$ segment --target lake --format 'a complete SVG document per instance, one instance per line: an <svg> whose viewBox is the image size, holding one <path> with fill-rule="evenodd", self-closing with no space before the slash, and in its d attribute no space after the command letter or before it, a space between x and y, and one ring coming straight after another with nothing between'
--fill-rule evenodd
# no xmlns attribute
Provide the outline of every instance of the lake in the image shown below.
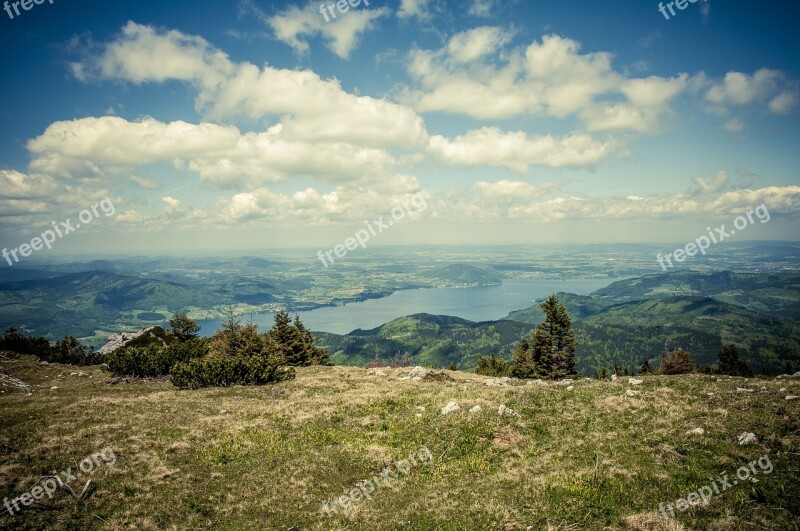
<svg viewBox="0 0 800 531"><path fill-rule="evenodd" d="M561 291L584 295L606 286L619 279L555 280L527 279L506 279L502 285L465 288L431 288L402 290L385 297L333 307L325 307L303 312L300 317L306 327L313 331L345 334L357 329L371 329L400 317L418 313L454 316L473 321L484 321L500 319L512 311L521 309L534 305L534 300ZM271 328L274 321L273 314L269 313L253 314L253 320L262 331ZM201 335L210 336L218 329L223 319L198 320L202 327ZM243 318L249 320L249 315Z"/></svg>

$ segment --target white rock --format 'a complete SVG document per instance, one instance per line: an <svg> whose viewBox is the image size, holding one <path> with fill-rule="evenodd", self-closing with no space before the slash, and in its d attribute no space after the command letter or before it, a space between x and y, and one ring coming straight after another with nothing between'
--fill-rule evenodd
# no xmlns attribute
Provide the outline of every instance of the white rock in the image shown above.
<svg viewBox="0 0 800 531"><path fill-rule="evenodd" d="M382 370L379 369L369 370L368 374L380 377L384 377L388 376L388 374Z"/></svg>
<svg viewBox="0 0 800 531"><path fill-rule="evenodd" d="M510 380L509 376L497 378L489 379L484 382L486 386L506 386Z"/></svg>
<svg viewBox="0 0 800 531"><path fill-rule="evenodd" d="M800 396L794 395L788 395L784 398L787 400L795 400L799 398L800 398Z"/></svg>
<svg viewBox="0 0 800 531"><path fill-rule="evenodd" d="M131 341L148 332L155 327L149 327L134 333L123 332L119 334L111 334L107 339L107 343L97 351L100 354L109 354L122 347Z"/></svg>
<svg viewBox="0 0 800 531"><path fill-rule="evenodd" d="M790 376L788 377L795 378L800 378L800 371L797 372Z"/></svg>
<svg viewBox="0 0 800 531"><path fill-rule="evenodd" d="M474 405L469 411L470 414L475 414L481 411L481 409L482 409L480 405Z"/></svg>
<svg viewBox="0 0 800 531"><path fill-rule="evenodd" d="M755 391L753 389L745 388L741 388L737 387L736 392L738 393L747 392L751 392Z"/></svg>
<svg viewBox="0 0 800 531"><path fill-rule="evenodd" d="M534 386L548 386L548 384L544 381L540 379L537 379L533 380L528 380L525 385Z"/></svg>
<svg viewBox="0 0 800 531"><path fill-rule="evenodd" d="M518 416L518 415L513 409L509 408L508 408L503 404L501 404L498 409L498 415L501 416L507 415L508 416Z"/></svg>
<svg viewBox="0 0 800 531"><path fill-rule="evenodd" d="M786 388L781 388L780 387L779 392L785 392L786 390Z"/></svg>
<svg viewBox="0 0 800 531"><path fill-rule="evenodd" d="M765 387L761 387L761 391L767 391L767 388Z"/></svg>
<svg viewBox="0 0 800 531"><path fill-rule="evenodd" d="M49 389L52 391L52 390L56 390L60 388L57 386L53 386Z"/></svg>
<svg viewBox="0 0 800 531"><path fill-rule="evenodd" d="M566 388L567 391L572 391L574 388L575 387L571 385Z"/></svg>
<svg viewBox="0 0 800 531"><path fill-rule="evenodd" d="M427 409L423 406L417 406L416 409L422 412L425 412L426 410Z"/></svg>
<svg viewBox="0 0 800 531"><path fill-rule="evenodd" d="M556 382L558 386L559 385L569 385L575 382L574 381L573 379L566 378L568 379L563 379Z"/></svg>
<svg viewBox="0 0 800 531"><path fill-rule="evenodd" d="M701 436L705 434L705 432L703 428L696 428L686 432L686 434L701 435Z"/></svg>
<svg viewBox="0 0 800 531"><path fill-rule="evenodd" d="M641 380L633 378L629 378L629 384L634 385L641 385L643 382L643 380Z"/></svg>
<svg viewBox="0 0 800 531"><path fill-rule="evenodd" d="M423 415L420 413L416 413L415 416L417 418L421 418Z"/></svg>
<svg viewBox="0 0 800 531"><path fill-rule="evenodd" d="M618 378L616 374L612 374L611 376L611 380L614 381L618 380L616 379Z"/></svg>
<svg viewBox="0 0 800 531"><path fill-rule="evenodd" d="M408 376L413 380L420 380L424 378L428 374L428 370L420 366L415 366L411 371Z"/></svg>
<svg viewBox="0 0 800 531"><path fill-rule="evenodd" d="M442 408L441 412L444 416L445 415L458 411L461 409L459 405L454 401L450 401L447 405Z"/></svg>
<svg viewBox="0 0 800 531"><path fill-rule="evenodd" d="M757 443L757 438L754 433L747 432L743 432L738 438L739 445L744 445L753 444Z"/></svg>
<svg viewBox="0 0 800 531"><path fill-rule="evenodd" d="M626 396L631 397L633 397L640 394L640 392L639 391L635 391L628 389L630 390L626 390Z"/></svg>

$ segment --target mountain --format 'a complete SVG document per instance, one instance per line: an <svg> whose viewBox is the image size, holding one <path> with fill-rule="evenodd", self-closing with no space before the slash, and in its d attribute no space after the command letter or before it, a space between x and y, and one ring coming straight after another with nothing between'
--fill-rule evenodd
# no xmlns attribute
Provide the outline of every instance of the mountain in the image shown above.
<svg viewBox="0 0 800 531"><path fill-rule="evenodd" d="M143 326L155 324L166 319L153 319L153 313L174 311L193 306L211 306L224 302L228 298L217 293L165 281L134 277L101 271L92 271L62 275L51 278L22 280L0 283L0 328L14 326L33 334L55 339L68 335L80 337L93 336L97 330L116 330L120 321L137 323ZM146 320L137 319L139 314L145 314ZM76 321L76 314L81 318Z"/></svg>
<svg viewBox="0 0 800 531"><path fill-rule="evenodd" d="M657 365L666 342L672 348L680 346L690 352L698 365L713 364L723 343L736 342L744 359L748 360L755 371L780 372L786 361L800 363L800 325L795 318L798 308L797 286L800 282L800 275L792 273L770 275L722 273L677 272L621 281L587 296L564 293L556 294L572 318L578 344L576 355L578 369L589 376L616 364L636 372L646 358ZM320 344L329 348L336 364L359 365L371 360L379 351L384 359L408 351L418 363L444 367L455 361L461 369L474 369L478 356L493 353L510 361L516 343L544 319L538 304L509 314L502 320L480 323L449 317L422 314L398 319L369 331L358 330L346 335L319 334Z"/></svg>

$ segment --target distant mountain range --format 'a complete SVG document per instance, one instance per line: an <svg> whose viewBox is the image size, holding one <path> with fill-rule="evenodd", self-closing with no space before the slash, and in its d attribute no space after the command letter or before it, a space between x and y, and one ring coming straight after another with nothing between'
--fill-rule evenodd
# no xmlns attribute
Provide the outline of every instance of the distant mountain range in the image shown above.
<svg viewBox="0 0 800 531"><path fill-rule="evenodd" d="M707 273L681 271L619 281L588 296L560 293L556 294L572 316L578 342L577 357L579 369L588 375L617 363L633 371L647 358L656 364L666 342L672 348L680 346L689 351L700 365L714 363L722 343L735 342L755 371L765 370L775 373L783 370L786 360L798 365L800 357L800 273L770 274L717 272ZM510 361L516 342L544 318L540 308L535 306L510 313L506 318L496 321L477 323L457 318L419 314L401 318L368 331L358 330L346 335L319 333L320 344L327 347L337 364L362 365L380 353L384 359L409 351L418 363L444 367L454 362L462 369L474 369L478 355L495 354Z"/></svg>

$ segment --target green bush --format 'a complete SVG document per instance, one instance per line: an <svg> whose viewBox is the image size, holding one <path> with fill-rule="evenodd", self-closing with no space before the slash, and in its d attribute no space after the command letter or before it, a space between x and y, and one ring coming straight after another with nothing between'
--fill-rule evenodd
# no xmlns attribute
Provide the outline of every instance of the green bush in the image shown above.
<svg viewBox="0 0 800 531"><path fill-rule="evenodd" d="M496 377L511 376L511 366L504 360L498 357L497 359L493 352L490 357L486 358L479 355L476 369L476 373L482 375Z"/></svg>
<svg viewBox="0 0 800 531"><path fill-rule="evenodd" d="M104 357L95 353L89 352L86 346L72 336L68 336L52 345L46 338L33 336L32 337L24 336L13 327L6 330L0 340L0 349L16 354L28 354L36 356L40 360L52 363L72 364L81 366L98 364L104 362Z"/></svg>
<svg viewBox="0 0 800 531"><path fill-rule="evenodd" d="M209 350L209 339L192 339L182 343L174 343L165 347L160 347L152 344L145 347L134 347L126 346L115 351L108 355L107 361L109 369L113 374L140 377L155 377L168 375L175 364L179 362L185 362L205 356Z"/></svg>
<svg viewBox="0 0 800 531"><path fill-rule="evenodd" d="M254 355L256 356L237 356L218 358L200 358L177 363L173 366L170 374L173 385L180 388L189 388L193 389L212 386L255 385L274 383L295 378L295 370L291 367L282 366L278 360L270 356Z"/></svg>

